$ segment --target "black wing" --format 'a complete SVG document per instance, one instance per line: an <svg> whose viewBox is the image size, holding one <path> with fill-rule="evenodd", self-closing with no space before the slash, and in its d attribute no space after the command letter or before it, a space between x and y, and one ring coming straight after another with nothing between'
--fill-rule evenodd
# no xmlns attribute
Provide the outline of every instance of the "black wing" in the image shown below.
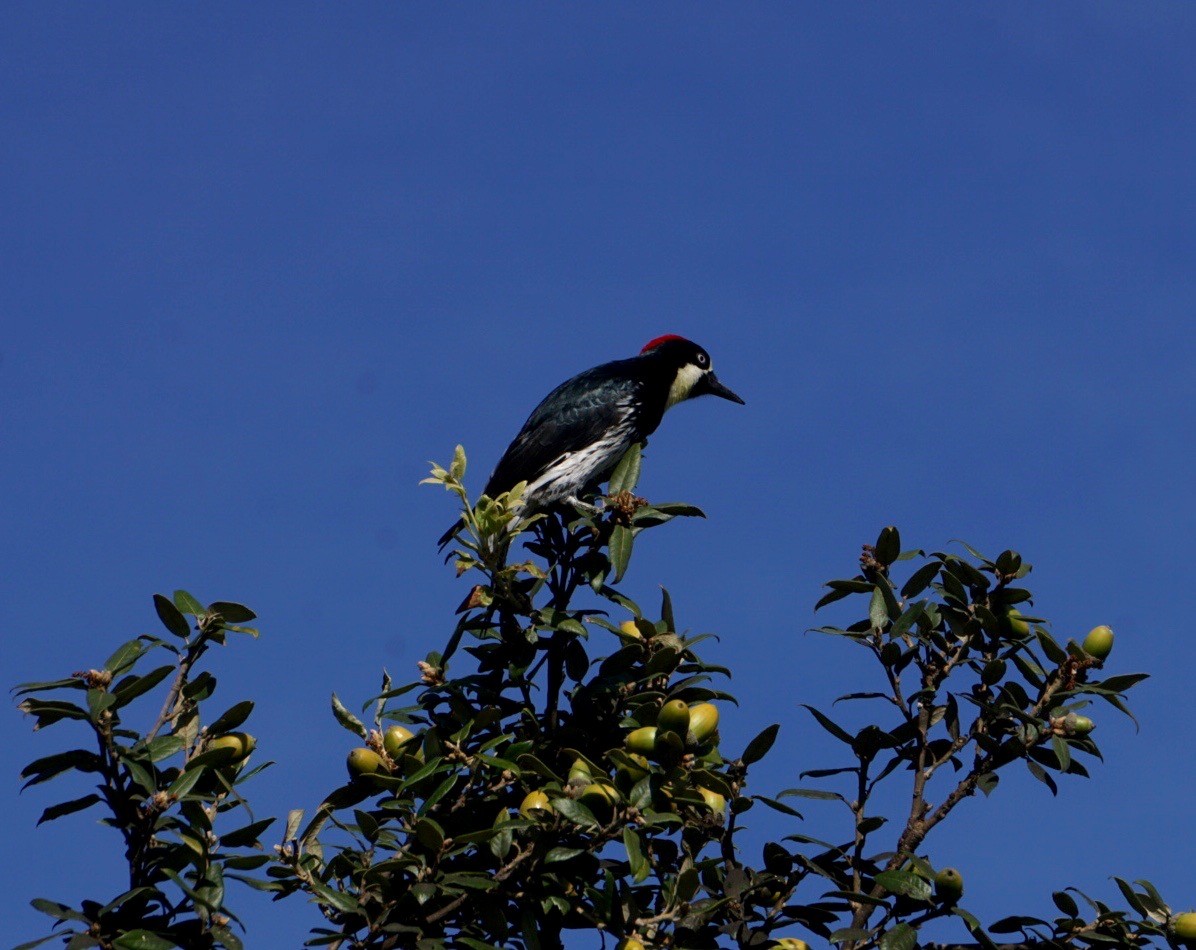
<svg viewBox="0 0 1196 950"><path fill-rule="evenodd" d="M587 370L558 387L538 405L499 461L485 488L485 493L491 497L508 490L520 481L533 481L563 454L578 450L596 441L626 418L627 407L638 398L639 384L620 371L624 360Z"/></svg>

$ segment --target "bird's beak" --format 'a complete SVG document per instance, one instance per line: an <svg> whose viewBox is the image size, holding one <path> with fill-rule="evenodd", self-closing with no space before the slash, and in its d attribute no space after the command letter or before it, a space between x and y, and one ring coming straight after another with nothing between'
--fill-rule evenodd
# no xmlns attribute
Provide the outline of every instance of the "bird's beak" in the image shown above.
<svg viewBox="0 0 1196 950"><path fill-rule="evenodd" d="M704 393L715 395L728 400L742 405L745 404L744 400L717 379L713 372L709 372L704 375L701 385L701 388Z"/></svg>

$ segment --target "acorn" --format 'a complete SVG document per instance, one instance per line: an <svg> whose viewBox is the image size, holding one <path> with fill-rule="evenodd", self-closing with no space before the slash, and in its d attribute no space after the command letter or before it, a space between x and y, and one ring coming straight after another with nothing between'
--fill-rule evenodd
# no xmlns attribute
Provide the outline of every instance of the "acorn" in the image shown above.
<svg viewBox="0 0 1196 950"><path fill-rule="evenodd" d="M601 822L608 822L613 816L614 810L620 800L619 792L613 786L603 782L595 782L586 786L582 792L579 799L594 815Z"/></svg>
<svg viewBox="0 0 1196 950"><path fill-rule="evenodd" d="M588 764L583 759L579 758L574 761L569 770L568 775L568 782L572 784L580 784L584 785L590 783L592 776L591 770Z"/></svg>
<svg viewBox="0 0 1196 950"><path fill-rule="evenodd" d="M724 796L712 790L699 786L698 791L711 811L717 815L721 815L725 812L726 806L726 800Z"/></svg>
<svg viewBox="0 0 1196 950"><path fill-rule="evenodd" d="M620 623L619 630L626 636L638 639L643 639L643 635L637 625L635 620L628 620Z"/></svg>
<svg viewBox="0 0 1196 950"><path fill-rule="evenodd" d="M684 754L684 745L679 735L671 731L657 731L654 745L653 758L665 766L671 767L679 763Z"/></svg>
<svg viewBox="0 0 1196 950"><path fill-rule="evenodd" d="M1170 926L1171 932L1177 939L1190 945L1196 942L1196 912L1186 912L1177 915L1171 919Z"/></svg>
<svg viewBox="0 0 1196 950"><path fill-rule="evenodd" d="M657 732L657 726L646 726L634 730L625 737L625 747L629 752L647 756L654 755Z"/></svg>
<svg viewBox="0 0 1196 950"><path fill-rule="evenodd" d="M778 939L769 946L777 950L810 950L808 943L798 938L787 937Z"/></svg>
<svg viewBox="0 0 1196 950"><path fill-rule="evenodd" d="M679 699L666 702L657 716L657 730L665 730L673 732L682 737L688 736L690 728L691 713L689 705L684 701Z"/></svg>
<svg viewBox="0 0 1196 950"><path fill-rule="evenodd" d="M1012 633L1019 637L1026 636L1029 632L1029 624L1026 620L1022 619L1023 614L1016 608L1011 608L1005 613L1005 618Z"/></svg>
<svg viewBox="0 0 1196 950"><path fill-rule="evenodd" d="M390 725L383 734L383 747L386 752L393 760L398 761L402 755L404 746L415 738L415 734L409 729L401 725Z"/></svg>
<svg viewBox="0 0 1196 950"><path fill-rule="evenodd" d="M953 868L944 868L936 873L934 878L935 892L937 898L945 903L955 903L963 894L963 878L959 871Z"/></svg>
<svg viewBox="0 0 1196 950"><path fill-rule="evenodd" d="M369 775L386 772L384 761L378 753L371 749L360 747L352 750L348 755L346 764L351 778L358 778Z"/></svg>
<svg viewBox="0 0 1196 950"><path fill-rule="evenodd" d="M617 765L615 774L616 782L620 788L626 791L631 789L637 783L650 774L650 767L648 759L643 755L632 753L627 756L630 761L622 761Z"/></svg>
<svg viewBox="0 0 1196 950"><path fill-rule="evenodd" d="M616 950L645 950L645 945L637 938L633 936L622 939L616 946Z"/></svg>
<svg viewBox="0 0 1196 950"><path fill-rule="evenodd" d="M254 749L256 745L255 737L243 732L233 732L208 739L203 752L218 753L214 760L220 763L231 763L243 761Z"/></svg>
<svg viewBox="0 0 1196 950"><path fill-rule="evenodd" d="M690 707L689 730L687 736L687 746L698 746L714 735L719 723L719 710L711 703L701 703Z"/></svg>
<svg viewBox="0 0 1196 950"><path fill-rule="evenodd" d="M535 820L546 820L550 818L553 810L551 802L543 791L535 790L525 796L519 808L519 813L525 818Z"/></svg>
<svg viewBox="0 0 1196 950"><path fill-rule="evenodd" d="M1078 715L1074 713L1069 713L1064 719L1064 727L1068 734L1085 736L1092 732L1095 727L1094 723L1089 717Z"/></svg>
<svg viewBox="0 0 1196 950"><path fill-rule="evenodd" d="M1114 638L1113 630L1108 625L1100 625L1095 627L1087 634L1082 643L1082 648L1084 652L1096 659L1102 661L1107 658L1113 646Z"/></svg>

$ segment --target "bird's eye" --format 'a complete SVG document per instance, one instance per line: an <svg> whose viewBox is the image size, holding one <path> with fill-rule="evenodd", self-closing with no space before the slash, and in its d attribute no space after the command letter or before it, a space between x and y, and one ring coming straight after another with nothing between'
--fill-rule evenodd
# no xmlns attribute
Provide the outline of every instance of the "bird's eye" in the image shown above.
<svg viewBox="0 0 1196 950"><path fill-rule="evenodd" d="M704 367L710 362L708 356L704 353L699 353L697 357L697 365Z"/></svg>

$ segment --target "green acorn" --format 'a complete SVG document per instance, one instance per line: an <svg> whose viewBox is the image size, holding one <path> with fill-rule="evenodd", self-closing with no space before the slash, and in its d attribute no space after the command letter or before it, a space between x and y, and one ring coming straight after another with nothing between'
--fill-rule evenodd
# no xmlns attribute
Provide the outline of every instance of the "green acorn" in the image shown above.
<svg viewBox="0 0 1196 950"><path fill-rule="evenodd" d="M244 732L233 732L209 739L204 747L204 752L213 752L218 754L216 758L221 764L239 762L247 758L257 745L254 737Z"/></svg>
<svg viewBox="0 0 1196 950"><path fill-rule="evenodd" d="M684 700L673 700L666 703L659 712L657 719L657 729L674 732L681 737L687 736L690 730L691 711L689 706Z"/></svg>
<svg viewBox="0 0 1196 950"><path fill-rule="evenodd" d="M629 752L647 756L654 755L657 732L657 726L646 726L634 730L625 737L625 747Z"/></svg>
<svg viewBox="0 0 1196 950"><path fill-rule="evenodd" d="M936 873L934 880L936 895L941 902L955 904L962 895L964 889L962 876L959 871L953 868L944 868Z"/></svg>
<svg viewBox="0 0 1196 950"><path fill-rule="evenodd" d="M403 754L403 748L416 736L411 730L401 725L388 726L383 735L383 747L388 755L397 762Z"/></svg>
<svg viewBox="0 0 1196 950"><path fill-rule="evenodd" d="M347 767L351 778L359 778L369 775L386 772L384 761L378 753L371 749L362 747L353 749L347 756Z"/></svg>
<svg viewBox="0 0 1196 950"><path fill-rule="evenodd" d="M1093 628L1084 639L1082 645L1084 652L1098 660L1104 661L1112 650L1114 639L1114 633L1108 625L1100 625Z"/></svg>
<svg viewBox="0 0 1196 950"><path fill-rule="evenodd" d="M535 820L544 820L550 817L553 810L551 802L543 791L536 790L527 794L520 805L519 812L525 818Z"/></svg>
<svg viewBox="0 0 1196 950"><path fill-rule="evenodd" d="M688 746L700 746L714 735L718 727L719 721L719 710L711 703L701 703L690 707L689 731L686 738Z"/></svg>

